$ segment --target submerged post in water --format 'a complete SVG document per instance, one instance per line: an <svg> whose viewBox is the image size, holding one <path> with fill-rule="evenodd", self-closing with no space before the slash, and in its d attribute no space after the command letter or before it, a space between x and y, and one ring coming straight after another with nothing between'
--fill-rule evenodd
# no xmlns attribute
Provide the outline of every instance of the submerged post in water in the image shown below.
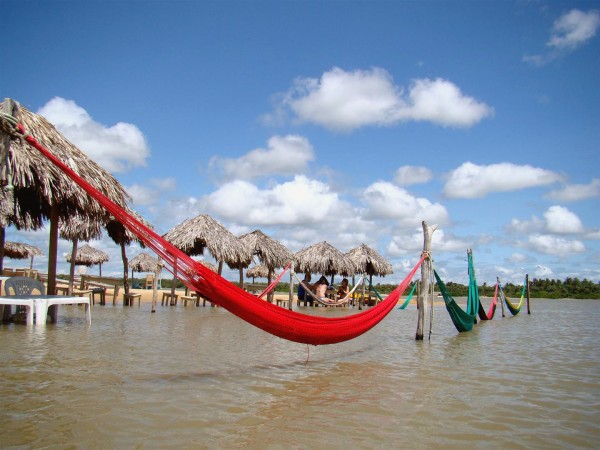
<svg viewBox="0 0 600 450"><path fill-rule="evenodd" d="M425 321L425 317L427 309L430 290L430 273L432 272L431 267L431 258L427 257L423 262L421 266L421 287L420 292L417 298L418 316L418 321L415 339L418 340L423 340L424 336ZM423 253L430 254L431 250L431 237L433 233L438 227L435 225L430 227L424 220L422 223L424 238Z"/></svg>

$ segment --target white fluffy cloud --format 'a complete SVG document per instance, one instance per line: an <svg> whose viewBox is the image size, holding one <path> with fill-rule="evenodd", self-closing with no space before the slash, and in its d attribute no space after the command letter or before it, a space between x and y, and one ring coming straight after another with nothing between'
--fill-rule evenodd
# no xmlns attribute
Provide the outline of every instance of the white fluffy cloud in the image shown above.
<svg viewBox="0 0 600 450"><path fill-rule="evenodd" d="M126 191L131 197L134 205L140 206L141 205L152 205L157 203L160 199L162 193L166 191L174 191L176 187L176 179L168 177L170 178L158 179L151 179L147 185L134 184L126 187Z"/></svg>
<svg viewBox="0 0 600 450"><path fill-rule="evenodd" d="M223 158L215 157L210 160L209 165L210 171L219 170L227 180L235 179L248 180L262 176L277 175L293 175L307 171L308 163L314 159L314 150L308 139L297 135L288 135L286 136L274 136L270 138L266 149L258 148L251 151L239 158Z"/></svg>
<svg viewBox="0 0 600 450"><path fill-rule="evenodd" d="M584 228L578 216L566 208L559 206L551 206L544 214L548 231L552 233L562 234L569 233L580 233L584 231Z"/></svg>
<svg viewBox="0 0 600 450"><path fill-rule="evenodd" d="M493 109L471 97L463 94L459 88L450 81L439 78L414 80L405 95L403 88L395 85L389 73L384 69L375 67L370 70L348 71L335 67L319 78L298 78L288 92L282 95L275 114L266 118L272 120L274 116L281 117L288 110L293 112L298 121L317 124L332 130L349 131L364 126L380 126L393 125L406 121L427 121L444 126L469 127L493 114Z"/></svg>
<svg viewBox="0 0 600 450"><path fill-rule="evenodd" d="M546 64L560 57L565 54L573 51L593 38L600 27L600 12L596 10L592 10L585 12L577 9L573 9L560 17L554 22L551 35L546 45L549 49L549 52L545 54L527 55L523 57L523 61L540 66Z"/></svg>
<svg viewBox="0 0 600 450"><path fill-rule="evenodd" d="M105 126L93 120L86 110L79 106L74 101L64 99L60 97L55 97L42 107L38 112L56 126L58 130L83 152L107 170L113 172L124 172L136 166L145 166L150 153L146 140L142 132L134 125L127 123L120 122L110 127Z"/></svg>
<svg viewBox="0 0 600 450"><path fill-rule="evenodd" d="M513 218L510 224L506 226L507 231L522 234L540 234L544 233L551 234L579 234L585 231L582 223L577 215L566 208L561 206L556 205L548 208L543 214L544 220L534 216L529 220L521 220Z"/></svg>
<svg viewBox="0 0 600 450"><path fill-rule="evenodd" d="M398 168L395 174L394 180L398 185L402 186L416 184L425 183L429 181L433 178L433 173L428 168L420 166L403 166Z"/></svg>
<svg viewBox="0 0 600 450"><path fill-rule="evenodd" d="M600 197L600 179L595 178L588 184L577 184L567 185L559 189L549 192L545 197L555 200L569 202L582 200L590 198Z"/></svg>
<svg viewBox="0 0 600 450"><path fill-rule="evenodd" d="M481 198L492 192L505 192L546 185L560 181L562 176L551 171L527 165L517 165L510 163L503 163L487 165L477 165L467 161L451 172L444 188L445 195L451 198Z"/></svg>
<svg viewBox="0 0 600 450"><path fill-rule="evenodd" d="M585 251L585 246L580 240L570 239L544 234L534 234L529 237L527 245L530 249L546 254L558 256L564 256L575 253L581 253Z"/></svg>
<svg viewBox="0 0 600 450"><path fill-rule="evenodd" d="M289 225L312 224L334 220L340 220L351 213L335 192L331 192L328 185L299 175L291 181L279 184L269 189L261 190L255 185L243 180L236 180L222 186L217 190L202 199L205 209L225 219L245 224L262 225Z"/></svg>
<svg viewBox="0 0 600 450"><path fill-rule="evenodd" d="M600 26L600 13L595 10L584 12L580 10L573 9L555 21L550 39L547 44L549 47L553 47L561 49L574 49L595 36L597 31Z"/></svg>
<svg viewBox="0 0 600 450"><path fill-rule="evenodd" d="M424 198L415 197L406 190L388 182L378 181L366 188L363 194L363 201L366 206L368 216L375 219L393 219L398 221L401 226L408 227L416 226L425 220L433 224L443 225L449 222L448 212L444 206L438 203L434 203Z"/></svg>

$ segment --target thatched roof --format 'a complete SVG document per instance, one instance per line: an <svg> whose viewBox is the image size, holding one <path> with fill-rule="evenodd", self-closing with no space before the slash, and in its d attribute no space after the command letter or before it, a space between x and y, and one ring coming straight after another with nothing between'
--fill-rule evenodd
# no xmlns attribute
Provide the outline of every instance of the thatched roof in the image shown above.
<svg viewBox="0 0 600 450"><path fill-rule="evenodd" d="M350 276L355 273L355 269L351 261L348 260L345 255L330 244L324 241L313 245L300 251L295 254L295 271L301 273L320 273L324 275L330 275L339 274L345 276Z"/></svg>
<svg viewBox="0 0 600 450"><path fill-rule="evenodd" d="M393 273L393 268L390 262L389 262L373 249L363 243L362 244L346 253L346 255L354 264L356 268L356 272L358 273L370 275L383 276Z"/></svg>
<svg viewBox="0 0 600 450"><path fill-rule="evenodd" d="M231 268L238 267L242 263L244 268L250 263L251 257L239 239L229 231L220 223L208 215L203 214L194 218L186 220L173 228L163 236L168 241L185 253L191 256L200 255L204 254L205 247L217 261L225 261Z"/></svg>
<svg viewBox="0 0 600 450"><path fill-rule="evenodd" d="M80 247L77 251L75 262L77 266L78 265L91 266L96 264L100 264L109 260L109 258L107 254L86 244ZM66 257L67 262L71 262L71 254L68 254Z"/></svg>
<svg viewBox="0 0 600 450"><path fill-rule="evenodd" d="M63 239L71 241L75 239L86 241L100 239L102 236L102 222L94 217L83 217L77 214L67 220L65 219L60 219L59 224L59 236Z"/></svg>
<svg viewBox="0 0 600 450"><path fill-rule="evenodd" d="M107 212L92 198L38 151L22 139L12 138L6 159L9 185L13 186L14 201L19 214L29 215L31 220L36 223L49 218L52 205L57 205L59 216L66 219L78 213L84 216L108 216ZM58 132L54 126L43 117L33 113L16 103L16 109L12 114L37 141L45 147L94 187L99 190L121 207L125 207L129 197L121 185L111 174L96 163ZM0 108L5 108L12 101L6 100L0 104ZM4 125L0 130L0 136L5 130Z"/></svg>
<svg viewBox="0 0 600 450"><path fill-rule="evenodd" d="M27 208L22 208L20 204L15 204L14 199L13 191L12 187L4 186L6 187L0 187L0 226L5 228L11 225L15 226L18 230L35 230L41 228L43 224L41 217L35 217L28 213Z"/></svg>
<svg viewBox="0 0 600 450"><path fill-rule="evenodd" d="M143 248L144 246L142 241L138 239L136 235L132 233L129 229L125 227L117 220L111 216L105 227L110 238L117 244L131 245L132 242L137 241ZM145 226L152 229L153 225L145 219L139 214L128 207L125 207L126 211Z"/></svg>
<svg viewBox="0 0 600 450"><path fill-rule="evenodd" d="M129 269L133 270L137 272L154 272L157 268L159 264L159 259L150 255L150 254L143 252L136 256L136 257L129 261L128 265Z"/></svg>
<svg viewBox="0 0 600 450"><path fill-rule="evenodd" d="M214 272L217 272L218 270L218 268L213 264L209 262L204 260L199 260L201 261L197 261L207 267Z"/></svg>
<svg viewBox="0 0 600 450"><path fill-rule="evenodd" d="M273 271L277 268L284 268L293 258L293 254L283 245L274 239L266 235L258 229L254 231L243 235L239 239L244 242L253 256L257 256L261 263Z"/></svg>
<svg viewBox="0 0 600 450"><path fill-rule="evenodd" d="M13 242L6 241L4 248L4 256L9 258L16 259L25 259L34 256L43 254L42 250L38 247L29 244Z"/></svg>
<svg viewBox="0 0 600 450"><path fill-rule="evenodd" d="M269 275L269 270L267 266L260 264L262 265L257 265L247 270L246 275L247 278L265 278Z"/></svg>

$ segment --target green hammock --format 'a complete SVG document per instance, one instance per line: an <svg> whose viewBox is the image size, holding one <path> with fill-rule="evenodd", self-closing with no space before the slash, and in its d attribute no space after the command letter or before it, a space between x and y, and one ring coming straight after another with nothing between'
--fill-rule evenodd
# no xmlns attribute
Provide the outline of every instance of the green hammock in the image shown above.
<svg viewBox="0 0 600 450"><path fill-rule="evenodd" d="M415 282L406 300L402 305L397 308L400 309L405 309L410 302L414 293L416 289L417 283ZM373 291L376 293L377 295L377 291Z"/></svg>
<svg viewBox="0 0 600 450"><path fill-rule="evenodd" d="M476 322L477 304L473 301L476 299L469 297L467 304L467 310L465 311L459 306L447 290L445 285L435 270L433 271L440 291L444 299L446 307L455 326L459 332L471 331Z"/></svg>

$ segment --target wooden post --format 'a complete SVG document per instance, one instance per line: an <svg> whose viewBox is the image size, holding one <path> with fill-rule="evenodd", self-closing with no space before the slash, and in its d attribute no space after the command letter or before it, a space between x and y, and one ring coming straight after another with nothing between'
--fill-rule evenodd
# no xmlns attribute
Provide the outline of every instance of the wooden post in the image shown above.
<svg viewBox="0 0 600 450"><path fill-rule="evenodd" d="M501 294L500 295L500 299L502 314L503 319L505 316L505 308L504 301ZM499 293L503 291L500 291L501 287L501 283L499 277L497 277L497 281L499 288Z"/></svg>
<svg viewBox="0 0 600 450"><path fill-rule="evenodd" d="M3 187L8 186L9 182L8 163L8 158L11 140L11 135L7 132L3 132L0 128L0 186ZM15 116L17 109L17 104L11 98L5 98L3 105L3 112L12 116ZM5 236L5 229L2 225L0 228L0 274L2 273L3 267Z"/></svg>
<svg viewBox="0 0 600 450"><path fill-rule="evenodd" d="M162 270L163 266L162 262L159 258L159 261L155 269L152 284L153 291L151 311L153 313L157 312L156 311L158 295L158 278Z"/></svg>
<svg viewBox="0 0 600 450"><path fill-rule="evenodd" d="M289 293L289 297L288 308L291 312L292 307L294 292L294 284L293 279L294 271L293 266L290 266L290 272Z"/></svg>
<svg viewBox="0 0 600 450"><path fill-rule="evenodd" d="M530 314L530 300L529 277L527 273L526 275L526 281L527 299L527 313Z"/></svg>
<svg viewBox="0 0 600 450"><path fill-rule="evenodd" d="M129 294L129 289L128 268L128 260L126 252L125 242L123 240L120 242L122 259L124 269L123 276L124 286L124 290L125 294Z"/></svg>
<svg viewBox="0 0 600 450"><path fill-rule="evenodd" d="M417 299L418 311L418 321L415 339L418 340L423 340L424 336L425 321L425 317L428 306L428 300L430 289L430 284L431 262L431 258L427 257L423 262L421 266L421 288L420 293ZM424 237L423 253L430 254L431 250L431 237L433 233L437 228L435 225L431 227L424 221L422 221L422 225Z"/></svg>
<svg viewBox="0 0 600 450"><path fill-rule="evenodd" d="M75 271L75 264L77 252L78 244L78 237L74 237L72 244L72 248L70 268L70 276L68 286L68 294L69 296L73 295L73 291ZM80 287L83 289L83 286Z"/></svg>
<svg viewBox="0 0 600 450"><path fill-rule="evenodd" d="M52 295L56 295L56 282L58 233L59 210L55 200L54 199L51 207L49 241L48 268L47 294ZM58 305L52 305L49 309L49 314L51 318L52 322L56 322L58 310Z"/></svg>
<svg viewBox="0 0 600 450"><path fill-rule="evenodd" d="M276 288L275 286L271 291L267 293L267 300L269 303L273 303L274 297L274 292ZM270 266L268 269L268 275L267 280L268 280L267 284L268 286L271 284L273 275L273 270Z"/></svg>
<svg viewBox="0 0 600 450"><path fill-rule="evenodd" d="M244 284L243 271L243 267L240 267L239 270L239 285L240 289L244 289Z"/></svg>

